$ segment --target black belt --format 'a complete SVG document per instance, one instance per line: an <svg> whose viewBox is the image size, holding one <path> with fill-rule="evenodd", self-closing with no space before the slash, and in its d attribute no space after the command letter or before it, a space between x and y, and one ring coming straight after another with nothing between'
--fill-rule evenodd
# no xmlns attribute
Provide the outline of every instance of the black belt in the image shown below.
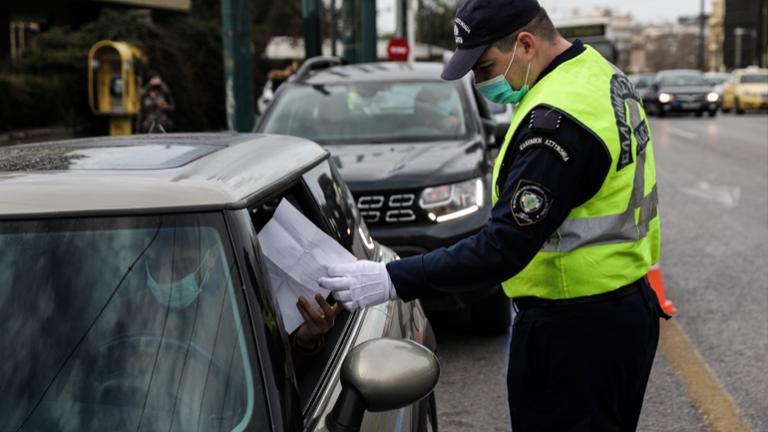
<svg viewBox="0 0 768 432"><path fill-rule="evenodd" d="M520 310L539 308L547 308L560 307L572 305L596 303L614 300L631 295L640 291L643 283L645 283L644 277L636 281L612 291L596 295L575 298L551 300L534 297L522 297L513 299L514 305Z"/></svg>

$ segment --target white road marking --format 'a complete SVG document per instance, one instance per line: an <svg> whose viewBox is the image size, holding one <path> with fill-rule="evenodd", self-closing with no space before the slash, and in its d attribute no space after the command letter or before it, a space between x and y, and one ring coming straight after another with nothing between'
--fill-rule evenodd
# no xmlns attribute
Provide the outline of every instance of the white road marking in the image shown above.
<svg viewBox="0 0 768 432"><path fill-rule="evenodd" d="M734 187L723 185L712 185L705 181L700 181L696 186L690 187L681 187L680 190L685 193L694 196L710 201L718 203L727 208L733 208L738 206L740 195L740 187L736 186Z"/></svg>
<svg viewBox="0 0 768 432"><path fill-rule="evenodd" d="M697 138L697 134L682 129L671 127L669 127L668 130L670 134L689 140L694 140Z"/></svg>

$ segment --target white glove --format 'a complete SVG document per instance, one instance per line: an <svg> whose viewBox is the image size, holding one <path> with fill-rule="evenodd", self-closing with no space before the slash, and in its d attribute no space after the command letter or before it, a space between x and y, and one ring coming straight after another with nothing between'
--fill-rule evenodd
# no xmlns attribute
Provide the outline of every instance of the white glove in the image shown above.
<svg viewBox="0 0 768 432"><path fill-rule="evenodd" d="M343 304L345 308L351 311L360 308L382 303L397 298L397 294L387 271L385 263L361 260L350 264L344 264L328 267L328 277L322 277L317 281L321 287L332 292L334 297Z"/></svg>

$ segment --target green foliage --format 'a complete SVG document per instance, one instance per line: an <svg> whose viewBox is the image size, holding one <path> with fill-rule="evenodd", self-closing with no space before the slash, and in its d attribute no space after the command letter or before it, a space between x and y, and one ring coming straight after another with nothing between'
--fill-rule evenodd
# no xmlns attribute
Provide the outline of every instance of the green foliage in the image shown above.
<svg viewBox="0 0 768 432"><path fill-rule="evenodd" d="M59 96L63 91L64 84L60 79L29 76L0 75L0 105L0 130L7 130L13 128L31 128L46 124L66 124L74 113L64 106Z"/></svg>
<svg viewBox="0 0 768 432"><path fill-rule="evenodd" d="M53 101L67 101L66 106L51 105L59 109L59 115L42 117L38 116L10 121L2 127L9 128L61 125L82 128L88 134L104 132L105 120L90 113L87 97L87 54L90 47L100 40L126 41L136 46L149 58L148 68L159 70L173 93L177 108L173 118L179 131L219 130L225 128L224 98L221 41L218 15L211 17L200 17L196 15L168 14L155 21L145 14L104 10L99 19L75 31L63 28L53 28L37 36L33 47L26 51L17 68L25 80L38 86L42 82L49 81L47 88L54 93ZM35 99L19 96L12 103L21 103ZM14 85L17 94L33 87ZM33 111L25 108L23 112ZM7 105L10 101L0 102Z"/></svg>
<svg viewBox="0 0 768 432"><path fill-rule="evenodd" d="M453 22L457 8L459 4L459 0L419 0L419 5L417 19L418 22L416 39L421 42L453 50L455 46L453 31Z"/></svg>
<svg viewBox="0 0 768 432"><path fill-rule="evenodd" d="M38 35L17 66L17 77L0 77L0 130L32 127L67 126L82 130L86 134L105 133L106 119L91 114L87 98L87 54L92 45L101 40L125 41L137 46L149 60L148 68L158 70L171 90L176 103L176 110L172 115L177 131L220 130L226 128L225 100L221 32L221 0L193 0L190 14L158 11L152 13L104 9L98 19L78 29L54 27ZM251 0L251 11L256 84L254 98L259 97L269 66L262 55L270 38L276 35L301 36L301 0Z"/></svg>

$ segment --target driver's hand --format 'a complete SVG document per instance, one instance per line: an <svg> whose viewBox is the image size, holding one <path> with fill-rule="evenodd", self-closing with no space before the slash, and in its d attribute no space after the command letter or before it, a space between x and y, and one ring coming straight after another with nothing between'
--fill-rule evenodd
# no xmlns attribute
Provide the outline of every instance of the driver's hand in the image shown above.
<svg viewBox="0 0 768 432"><path fill-rule="evenodd" d="M336 318L343 309L343 305L339 302L331 306L321 294L315 294L315 300L317 303L318 307L313 306L305 297L300 296L297 305L298 309L305 321L297 330L294 336L298 344L303 347L312 347L316 346L322 336L326 334L333 326Z"/></svg>

